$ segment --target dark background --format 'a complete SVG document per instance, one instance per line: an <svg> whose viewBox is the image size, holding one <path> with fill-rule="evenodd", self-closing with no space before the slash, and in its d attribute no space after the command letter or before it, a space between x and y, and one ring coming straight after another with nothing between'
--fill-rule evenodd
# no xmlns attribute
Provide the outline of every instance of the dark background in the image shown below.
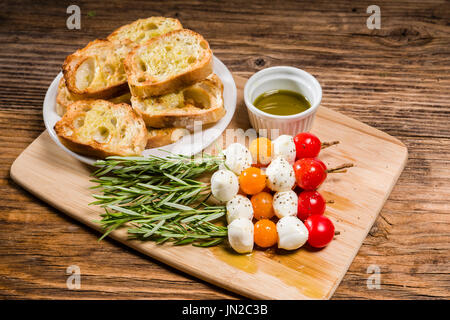
<svg viewBox="0 0 450 320"><path fill-rule="evenodd" d="M234 298L238 296L193 278L109 240L97 243L98 234L38 200L13 183L9 176L9 168L14 160L44 129L41 109L46 90L59 71L65 56L96 38L106 37L115 28L139 18L158 15L178 18L184 26L200 33L208 40L215 54L236 75L249 76L260 69L277 65L290 65L305 69L317 77L323 88L322 105L336 110L395 136L405 143L409 150L409 159L405 169L386 204L333 298L376 299L413 299L446 298L450 297L450 75L450 3L446 1L218 1L1 1L0 7L0 298L139 298L162 299L183 298L198 299ZM82 275L81 290L71 291L66 288L66 268L71 264L79 265ZM66 25L66 8L73 3L81 7L81 30L67 30ZM373 3L381 7L381 30L369 30L366 26L366 8ZM375 264L381 268L381 290L367 290L367 266Z"/></svg>

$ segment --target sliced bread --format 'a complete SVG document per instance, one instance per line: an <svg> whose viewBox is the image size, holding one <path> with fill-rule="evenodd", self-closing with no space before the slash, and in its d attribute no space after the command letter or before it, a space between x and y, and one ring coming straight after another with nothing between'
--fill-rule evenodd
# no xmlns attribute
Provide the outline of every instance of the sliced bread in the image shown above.
<svg viewBox="0 0 450 320"><path fill-rule="evenodd" d="M176 19L160 17L149 17L151 18L141 19L127 25L121 27L108 36L107 40L96 40L91 42L85 47L68 56L63 65L63 70L67 87L71 93L87 98L108 99L114 96L117 96L120 91L128 87L126 76L123 65L124 60L128 53L141 42L148 40L174 30L178 30L182 28L181 23Z"/></svg>
<svg viewBox="0 0 450 320"><path fill-rule="evenodd" d="M133 95L131 99L132 106L143 118L147 126L156 128L173 127L178 127L192 129L195 121L200 121L204 125L211 123L215 123L225 115L223 96L223 85L218 76L212 73L209 77L193 85L176 92L161 96L146 98L140 98Z"/></svg>
<svg viewBox="0 0 450 320"><path fill-rule="evenodd" d="M183 29L170 32L159 37L150 40L133 49L127 57L125 61L125 69L127 74L128 82L132 95L144 98L152 96L156 96L174 92L204 79L212 73L212 53L206 40L199 34L187 29Z"/></svg>
<svg viewBox="0 0 450 320"><path fill-rule="evenodd" d="M71 150L78 153L99 158L104 158L112 155L125 156L140 155L146 146L147 140L147 130L144 122L140 116L134 112L130 105L123 103L119 104L115 104L105 100L80 100L69 105L66 112L60 121L57 122L54 128L61 142Z"/></svg>
<svg viewBox="0 0 450 320"><path fill-rule="evenodd" d="M91 42L85 47L68 56L65 61L62 67L67 88L72 93L76 95L81 95L86 98L96 98L107 99L125 90L127 86L127 80L123 65L124 58L131 49L119 43L115 43L105 40L97 40Z"/></svg>
<svg viewBox="0 0 450 320"><path fill-rule="evenodd" d="M76 101L88 99L83 96L76 95L70 92L66 86L64 77L62 77L59 83L56 98L56 111L58 115L62 117L65 113L68 106L69 105ZM125 103L130 104L131 95L127 87L125 92L117 96L108 99L108 101L115 103Z"/></svg>
<svg viewBox="0 0 450 320"><path fill-rule="evenodd" d="M171 18L159 17L150 17L143 19L139 19L129 24L123 26L117 29L108 36L107 39L112 42L116 41L128 46L134 46L171 31L178 30L183 28L179 20Z"/></svg>

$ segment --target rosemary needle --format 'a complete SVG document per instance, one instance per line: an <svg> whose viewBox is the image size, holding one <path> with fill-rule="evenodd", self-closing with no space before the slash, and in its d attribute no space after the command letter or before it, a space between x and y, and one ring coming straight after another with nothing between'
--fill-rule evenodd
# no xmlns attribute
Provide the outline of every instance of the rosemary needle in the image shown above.
<svg viewBox="0 0 450 320"><path fill-rule="evenodd" d="M223 217L226 211L224 206L210 206L203 203L210 195L210 184L194 180L204 174L214 172L224 160L222 158L205 155L201 158L195 158L179 155L169 154L167 158L153 156L147 157L111 157L95 162L98 169L94 172L92 181L96 184L92 189L99 189L103 194L93 194L95 201L90 204L105 207L105 212L99 222L102 226L104 233L100 240L118 228L127 225L130 238L145 240L151 240L161 243L172 241L174 245L180 245L191 244L202 247L213 246L222 242L227 235L227 228L213 223Z"/></svg>

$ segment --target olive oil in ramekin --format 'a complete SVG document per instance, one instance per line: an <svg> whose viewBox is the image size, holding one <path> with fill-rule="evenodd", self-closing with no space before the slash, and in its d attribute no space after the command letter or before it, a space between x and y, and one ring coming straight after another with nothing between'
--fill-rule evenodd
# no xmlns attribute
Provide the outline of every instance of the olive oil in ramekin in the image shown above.
<svg viewBox="0 0 450 320"><path fill-rule="evenodd" d="M273 115L284 116L292 115L300 113L310 108L311 106L310 102L301 94L297 92L288 90L270 90L258 96L255 100L253 104L255 107L262 111Z"/></svg>

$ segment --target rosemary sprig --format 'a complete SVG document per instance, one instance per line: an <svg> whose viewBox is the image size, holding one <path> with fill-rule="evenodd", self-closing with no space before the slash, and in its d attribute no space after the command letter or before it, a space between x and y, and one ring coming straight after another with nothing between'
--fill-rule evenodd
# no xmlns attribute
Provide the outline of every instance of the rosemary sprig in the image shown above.
<svg viewBox="0 0 450 320"><path fill-rule="evenodd" d="M227 228L212 223L225 215L225 206L210 206L203 203L210 196L210 184L194 180L203 174L215 171L223 160L219 157L205 155L201 158L194 158L170 154L167 158L155 157L110 157L95 164L99 169L93 173L93 182L98 184L92 188L100 188L103 194L92 194L96 200L90 204L103 206L105 211L100 222L104 230L103 238L116 229L126 224L130 226L128 230L130 238L145 240L151 240L161 243L171 240L175 245L192 244L198 246L210 246L219 244L227 235Z"/></svg>

